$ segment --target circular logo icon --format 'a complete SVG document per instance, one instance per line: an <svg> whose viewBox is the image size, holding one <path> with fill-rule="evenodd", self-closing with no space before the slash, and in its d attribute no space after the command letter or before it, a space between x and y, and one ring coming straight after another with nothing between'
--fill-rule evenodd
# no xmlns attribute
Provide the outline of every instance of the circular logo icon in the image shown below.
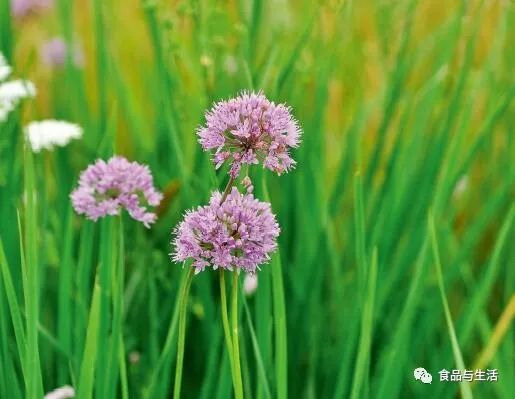
<svg viewBox="0 0 515 399"><path fill-rule="evenodd" d="M419 380L423 383L427 384L431 384L432 380L432 376L426 369L422 367L419 367L414 370L414 379Z"/></svg>

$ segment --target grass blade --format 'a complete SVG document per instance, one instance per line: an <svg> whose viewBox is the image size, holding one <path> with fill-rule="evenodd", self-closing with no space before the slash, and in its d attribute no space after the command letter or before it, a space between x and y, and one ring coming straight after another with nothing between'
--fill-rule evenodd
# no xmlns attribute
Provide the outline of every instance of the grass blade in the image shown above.
<svg viewBox="0 0 515 399"><path fill-rule="evenodd" d="M282 272L280 249L278 249L272 256L270 267L272 272L272 288L274 316L275 342L275 359L276 373L277 395L279 399L286 399L288 396L288 361L287 338L286 311L285 305L284 286ZM265 201L271 201L266 184L265 175L263 175L263 190Z"/></svg>
<svg viewBox="0 0 515 399"><path fill-rule="evenodd" d="M18 351L18 355L21 362L21 366L24 377L27 375L27 368L25 355L26 343L26 338L23 326L22 316L16 295L9 267L6 259L2 242L0 238L0 265L2 278L6 296L7 298L15 335Z"/></svg>
<svg viewBox="0 0 515 399"><path fill-rule="evenodd" d="M93 397L93 390L95 370L97 361L96 357L98 336L100 319L100 310L101 290L99 286L95 283L90 311L85 344L78 383L77 397L83 399L88 399Z"/></svg>
<svg viewBox="0 0 515 399"><path fill-rule="evenodd" d="M351 393L351 399L356 399L364 396L363 389L367 376L370 359L370 351L373 332L374 308L375 295L376 291L377 273L377 249L374 248L372 255L368 277L367 295L364 304L361 323L361 330L357 356Z"/></svg>
<svg viewBox="0 0 515 399"><path fill-rule="evenodd" d="M43 396L43 389L41 381L41 372L39 356L38 330L39 318L39 297L40 293L39 280L39 268L37 242L38 244L36 193L34 171L34 162L33 155L29 146L25 146L25 161L24 174L25 192L27 196L24 221L25 226L26 260L26 280L25 295L26 318L27 348L25 352L27 363L26 386L28 399L37 399Z"/></svg>
<svg viewBox="0 0 515 399"><path fill-rule="evenodd" d="M259 346L257 338L253 324L251 316L245 296L243 296L243 301L245 312L253 349L255 358L257 363L260 381L263 384L265 397L269 399L271 398L270 390L263 359Z"/></svg>
<svg viewBox="0 0 515 399"><path fill-rule="evenodd" d="M439 252L433 217L431 213L428 218L429 233L431 240L432 248L440 294L443 305L449 335L457 368L461 370L466 370L465 366L453 323L445 292ZM460 388L461 394L464 399L472 399L473 397L470 387L467 383L462 381L460 384Z"/></svg>

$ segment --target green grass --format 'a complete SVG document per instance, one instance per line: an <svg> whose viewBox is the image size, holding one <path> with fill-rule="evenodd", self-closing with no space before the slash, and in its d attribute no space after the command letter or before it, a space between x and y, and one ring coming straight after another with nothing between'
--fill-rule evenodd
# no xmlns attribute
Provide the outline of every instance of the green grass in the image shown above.
<svg viewBox="0 0 515 399"><path fill-rule="evenodd" d="M172 398L233 398L233 371L237 351L243 381L235 387L246 398L386 398L439 397L511 398L515 388L513 315L506 329L497 327L515 291L514 240L515 139L514 62L515 8L511 2L406 0L394 1L187 0L172 2L147 0L57 1L54 9L20 19L11 18L8 0L0 0L0 49L14 66L14 76L33 80L39 89L37 99L25 102L0 128L0 398L41 399L44 393L69 383L81 398ZM252 297L221 295L219 272L206 271L188 279L188 268L169 261L171 231L187 209L206 203L212 189L224 190L227 170L216 171L196 141L195 131L213 101L233 96L243 89L263 90L272 100L287 103L303 129L302 144L294 153L296 169L280 177L254 166L250 171L257 197L271 202L280 225L279 249L259 273L259 288ZM114 152L150 166L158 188L167 192L167 204L150 231L126 216L91 222L75 214L68 199L82 169ZM83 125L85 137L64 148L33 154L24 146L23 127L30 120L47 118L66 119ZM78 42L84 50L85 66L77 67L69 56L61 69L51 70L39 60L40 42L56 35ZM499 369L499 382L440 383L438 370L475 366L485 348L493 348L487 368ZM431 386L413 379L415 367L424 367L434 376ZM234 341L234 327L238 330L238 347Z"/></svg>
<svg viewBox="0 0 515 399"><path fill-rule="evenodd" d="M436 268L436 272L446 320L452 347L455 364L457 369L462 370L466 369L464 362L462 353L457 339L455 330L449 308L444 286L443 285L442 269L436 236L434 223L434 219L431 213L428 220L429 228L429 232L431 236L431 240L433 249L433 255ZM460 386L461 396L466 399L471 399L472 395L470 385L466 382L461 381Z"/></svg>

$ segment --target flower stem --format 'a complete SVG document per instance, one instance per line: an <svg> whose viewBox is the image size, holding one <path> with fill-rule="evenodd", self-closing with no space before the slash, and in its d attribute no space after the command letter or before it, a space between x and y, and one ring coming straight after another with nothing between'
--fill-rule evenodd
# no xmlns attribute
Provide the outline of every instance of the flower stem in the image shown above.
<svg viewBox="0 0 515 399"><path fill-rule="evenodd" d="M183 290L181 294L179 306L179 322L178 339L177 358L173 399L176 399L180 398L184 352L186 322L186 315L188 298L189 290L194 272L192 267L188 274L186 282L183 287Z"/></svg>
<svg viewBox="0 0 515 399"><path fill-rule="evenodd" d="M224 271L222 268L220 271L220 282L221 304L221 310L223 326L226 344L228 352L230 366L231 370L231 374L234 386L236 392L236 388L234 375L233 348L232 339L229 324L229 320L227 310L227 300L225 282Z"/></svg>
<svg viewBox="0 0 515 399"><path fill-rule="evenodd" d="M238 306L237 302L238 294L238 273L234 269L233 274L232 301L232 339L233 347L234 369L234 375L235 395L236 399L243 399L243 389L241 373L240 358L239 349L238 326Z"/></svg>
<svg viewBox="0 0 515 399"><path fill-rule="evenodd" d="M233 186L234 186L235 178L231 176L223 193L222 196L221 200L220 205L225 201Z"/></svg>

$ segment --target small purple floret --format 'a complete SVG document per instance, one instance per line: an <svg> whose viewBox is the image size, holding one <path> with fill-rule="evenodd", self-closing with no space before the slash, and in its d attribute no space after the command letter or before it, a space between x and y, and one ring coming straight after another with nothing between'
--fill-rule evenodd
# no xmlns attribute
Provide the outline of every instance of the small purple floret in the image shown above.
<svg viewBox="0 0 515 399"><path fill-rule="evenodd" d="M84 214L88 218L95 221L102 217L109 215L118 215L124 207L132 218L143 223L148 229L156 220L156 215L148 210L149 207L159 205L163 195L154 188L153 179L148 166L129 161L121 156L113 156L107 163L103 160L99 160L81 173L79 180L79 187L71 193L72 204L78 214Z"/></svg>
<svg viewBox="0 0 515 399"><path fill-rule="evenodd" d="M65 66L68 55L69 47L64 39L60 37L55 37L43 43L41 47L41 58L45 64L53 68L61 68ZM81 66L84 64L84 55L78 46L74 46L71 54L74 65Z"/></svg>
<svg viewBox="0 0 515 399"><path fill-rule="evenodd" d="M187 212L184 219L174 231L175 238L172 243L175 249L173 260L177 262L182 262L190 258L197 273L210 266L214 269L221 268L229 270L242 270L254 274L260 265L269 261L270 255L277 247L277 240L280 230L269 203L260 201L254 197L252 193L242 194L235 187L220 206L222 195L219 191L213 193L208 205Z"/></svg>
<svg viewBox="0 0 515 399"><path fill-rule="evenodd" d="M289 154L289 149L299 146L301 132L297 122L293 117L289 107L269 101L262 93L249 93L245 92L236 98L217 103L206 115L206 126L201 126L198 130L199 141L204 150L216 149L213 159L217 169L227 161L231 165L230 174L233 178L237 177L242 165L262 163L263 166L279 174L286 172L295 166L295 162Z"/></svg>
<svg viewBox="0 0 515 399"><path fill-rule="evenodd" d="M32 13L36 13L47 9L53 7L53 0L11 0L11 9L12 13L15 17L20 18L24 17Z"/></svg>

